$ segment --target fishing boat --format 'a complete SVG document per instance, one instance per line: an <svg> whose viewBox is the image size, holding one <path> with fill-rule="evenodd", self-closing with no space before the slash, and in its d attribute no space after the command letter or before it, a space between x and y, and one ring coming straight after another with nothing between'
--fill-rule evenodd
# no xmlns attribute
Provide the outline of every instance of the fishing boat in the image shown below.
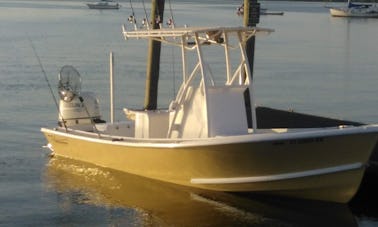
<svg viewBox="0 0 378 227"><path fill-rule="evenodd" d="M378 7L374 4L360 4L352 3L351 0L348 0L347 4L345 7L337 8L330 8L330 14L335 17L352 17L371 18L378 18Z"/></svg>
<svg viewBox="0 0 378 227"><path fill-rule="evenodd" d="M262 15L278 15L283 16L284 14L284 12L282 11L270 11L266 8L260 8L259 10L259 14ZM242 6L237 7L236 12L237 15L239 16L243 16L244 14L244 4L240 5Z"/></svg>
<svg viewBox="0 0 378 227"><path fill-rule="evenodd" d="M87 3L87 5L89 8L90 9L118 9L120 8L120 4L118 2L114 2L110 0L101 0L100 2L94 3Z"/></svg>
<svg viewBox="0 0 378 227"><path fill-rule="evenodd" d="M148 178L170 183L206 190L233 192L250 192L342 203L348 202L355 194L359 187L367 164L378 137L378 125L339 125L330 127L308 128L259 128L256 111L256 100L254 84L244 44L253 36L273 33L272 29L253 27L193 27L128 30L124 24L122 31L125 39L151 39L181 49L182 82L176 97L166 105L170 108L157 110L139 110L124 108L125 120L120 122L105 122L101 117L97 98L92 92L81 92L81 78L79 72L71 66L64 66L59 73L59 123L56 127L42 129L53 155L74 159ZM211 55L216 49L224 54L223 62Z"/></svg>

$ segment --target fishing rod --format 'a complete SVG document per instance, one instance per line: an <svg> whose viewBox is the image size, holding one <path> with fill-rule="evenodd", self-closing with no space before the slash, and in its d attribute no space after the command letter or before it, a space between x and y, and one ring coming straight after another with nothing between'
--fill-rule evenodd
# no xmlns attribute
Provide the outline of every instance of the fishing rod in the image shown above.
<svg viewBox="0 0 378 227"><path fill-rule="evenodd" d="M149 24L149 20L146 9L145 5L144 0L142 0L143 7L145 15L146 21L147 30L148 29L150 29Z"/></svg>
<svg viewBox="0 0 378 227"><path fill-rule="evenodd" d="M136 21L134 9L132 4L131 0L129 0L131 9L132 11L132 16L131 14L128 18L128 21L133 24L134 24L134 30L137 30L137 21Z"/></svg>
<svg viewBox="0 0 378 227"><path fill-rule="evenodd" d="M62 120L62 123L64 127L66 132L68 131L67 124L66 126L66 121L63 116L61 112L55 95L54 94L52 87L49 81L46 73L43 66L39 56L35 48L34 44L30 38L29 36L28 39L30 43L34 54L37 59L39 65L44 76L44 78L49 88L49 90L53 99L58 112L59 116ZM97 128L86 106L82 97L80 96L79 95L79 100L82 104L89 118L92 125L97 133L99 138L101 137L100 133Z"/></svg>
<svg viewBox="0 0 378 227"><path fill-rule="evenodd" d="M169 0L169 5L171 17L168 19L167 24L169 27L174 28L175 28L175 22L173 17L173 13L171 3L171 1Z"/></svg>
<svg viewBox="0 0 378 227"><path fill-rule="evenodd" d="M38 55L34 45L32 41L28 35L27 37L28 39L32 48L34 54L37 60L40 67L45 80L49 88L49 90L53 98L53 100L57 109L59 115L62 120L63 125L67 133L68 130L67 127L66 122L64 119L62 114L61 114L59 106L55 95L54 94L53 90L47 76L41 61L39 55Z"/></svg>

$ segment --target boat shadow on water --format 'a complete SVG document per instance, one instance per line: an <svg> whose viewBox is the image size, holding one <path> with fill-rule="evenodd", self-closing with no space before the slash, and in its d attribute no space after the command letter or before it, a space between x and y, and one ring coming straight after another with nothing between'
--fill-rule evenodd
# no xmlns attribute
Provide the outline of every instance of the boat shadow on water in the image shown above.
<svg viewBox="0 0 378 227"><path fill-rule="evenodd" d="M378 179L377 166L375 166L375 171L370 171L366 172L363 178L359 189L357 193L354 197L349 203L349 205L353 214L359 217L364 217L371 218L378 221L378 193L377 195L378 189Z"/></svg>
<svg viewBox="0 0 378 227"><path fill-rule="evenodd" d="M117 217L116 223L124 222L124 224L139 222L138 225L181 226L233 226L237 225L272 226L358 226L355 217L347 205L343 204L294 199L245 193L232 193L212 192L175 185L145 178L118 171L113 170L74 160L54 156L48 163L44 178L48 191L58 193L58 199L58 203L67 203L67 200L59 199L59 197L71 197L69 207L79 205L101 207L106 209L113 208L124 210L124 217ZM110 214L108 224L113 222Z"/></svg>

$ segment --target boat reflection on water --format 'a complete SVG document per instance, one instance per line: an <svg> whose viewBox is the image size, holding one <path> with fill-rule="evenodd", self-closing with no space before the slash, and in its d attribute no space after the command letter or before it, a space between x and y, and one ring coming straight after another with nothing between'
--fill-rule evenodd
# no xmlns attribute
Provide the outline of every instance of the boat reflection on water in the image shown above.
<svg viewBox="0 0 378 227"><path fill-rule="evenodd" d="M45 174L45 180L48 189L58 193L58 197L74 197L67 199L72 203L76 203L99 207L112 208L118 208L124 210L122 217L117 216L117 225L121 222L126 224L135 223L139 226L151 225L166 226L232 226L239 225L270 226L325 226L357 226L356 220L347 205L343 204L298 200L274 197L263 197L255 195L247 195L211 192L179 186L152 180L116 171L69 159L54 157L49 161ZM64 205L60 204L60 207L69 207L75 204ZM68 203L66 199L61 199L61 203ZM112 219L107 221L112 223ZM108 218L112 218L112 214Z"/></svg>

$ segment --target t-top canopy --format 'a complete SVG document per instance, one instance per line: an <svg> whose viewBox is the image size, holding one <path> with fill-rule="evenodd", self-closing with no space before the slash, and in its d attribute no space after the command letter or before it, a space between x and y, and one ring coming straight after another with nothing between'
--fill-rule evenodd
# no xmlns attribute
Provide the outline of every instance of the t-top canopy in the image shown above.
<svg viewBox="0 0 378 227"><path fill-rule="evenodd" d="M212 43L221 43L219 39L223 34L240 34L245 38L242 40L246 41L253 36L261 34L267 35L274 31L273 29L254 27L196 27L169 28L153 29L148 29L128 31L125 25L123 25L123 34L125 39L132 38L153 38L159 41L166 42L173 42L167 39L172 38L182 37L187 41L196 36L203 41L208 41ZM178 44L182 42L177 40L174 43Z"/></svg>

